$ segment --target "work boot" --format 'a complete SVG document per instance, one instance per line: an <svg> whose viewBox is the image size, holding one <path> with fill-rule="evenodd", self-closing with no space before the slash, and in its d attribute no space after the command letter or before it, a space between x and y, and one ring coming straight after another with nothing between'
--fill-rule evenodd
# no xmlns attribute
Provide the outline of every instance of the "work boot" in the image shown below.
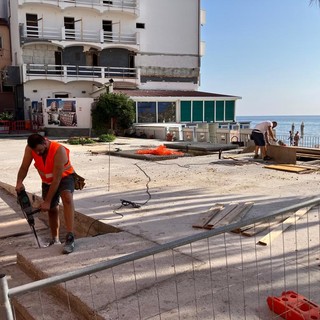
<svg viewBox="0 0 320 320"><path fill-rule="evenodd" d="M75 245L74 236L72 232L68 232L66 236L66 240L63 249L63 254L69 254L73 252Z"/></svg>
<svg viewBox="0 0 320 320"><path fill-rule="evenodd" d="M258 159L259 157L258 153L257 155L256 153L253 158L254 159Z"/></svg>

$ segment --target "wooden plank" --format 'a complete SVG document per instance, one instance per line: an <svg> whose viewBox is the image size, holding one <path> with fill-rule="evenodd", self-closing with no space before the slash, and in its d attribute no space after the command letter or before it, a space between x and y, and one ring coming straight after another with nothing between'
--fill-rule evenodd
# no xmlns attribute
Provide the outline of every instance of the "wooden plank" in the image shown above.
<svg viewBox="0 0 320 320"><path fill-rule="evenodd" d="M306 165L298 164L300 165L285 164L290 167L294 167L303 168L311 170L320 170L320 167L315 165Z"/></svg>
<svg viewBox="0 0 320 320"><path fill-rule="evenodd" d="M225 218L226 214L227 215L239 205L237 204L230 204L213 217L212 218L207 224L206 227L206 229L211 229L220 221Z"/></svg>
<svg viewBox="0 0 320 320"><path fill-rule="evenodd" d="M221 220L218 222L213 226L211 226L215 228L219 227L224 226L233 222L237 222L234 220L240 221L248 212L252 207L255 204L252 202L249 202L245 203L241 203L235 207L234 208L234 209ZM208 225L208 226L212 224L211 220L210 222Z"/></svg>
<svg viewBox="0 0 320 320"><path fill-rule="evenodd" d="M280 219L279 221L265 222L263 222L259 224L254 225L249 228L245 229L246 230L241 231L241 234L248 237L251 237L263 231L268 228L271 228L277 225L282 221ZM282 220L283 222L283 219Z"/></svg>
<svg viewBox="0 0 320 320"><path fill-rule="evenodd" d="M273 218L272 221L263 221L258 223L245 226L239 229L233 230L232 232L239 233L243 234L242 235L250 237L255 235L270 227L270 228L277 225L278 224L283 221L290 216L291 216L291 213L286 213L286 214Z"/></svg>
<svg viewBox="0 0 320 320"><path fill-rule="evenodd" d="M269 145L267 149L267 155L271 157L272 158L274 162L281 164L282 163L287 163L296 164L296 150L293 148L286 146L273 145Z"/></svg>
<svg viewBox="0 0 320 320"><path fill-rule="evenodd" d="M309 158L316 159L320 159L320 155L313 154L307 153L297 153L296 156L298 158Z"/></svg>
<svg viewBox="0 0 320 320"><path fill-rule="evenodd" d="M191 226L194 228L205 228L205 226L209 223L211 219L221 211L223 207L223 205L217 205L212 207L207 211L199 214L202 216L200 218L196 223Z"/></svg>
<svg viewBox="0 0 320 320"><path fill-rule="evenodd" d="M263 167L265 168L277 170L289 172L299 173L303 172L308 171L308 169L299 167L283 165L267 165Z"/></svg>
<svg viewBox="0 0 320 320"><path fill-rule="evenodd" d="M283 221L284 222L273 229L266 235L257 242L257 244L263 245L265 246L272 243L277 237L281 235L283 231L284 231L299 220L302 216L308 212L312 207L313 206L309 206L309 207L299 209L293 216L289 217Z"/></svg>
<svg viewBox="0 0 320 320"><path fill-rule="evenodd" d="M299 147L290 147L295 149L297 153L306 154L311 154L318 155L320 158L320 149L318 148Z"/></svg>

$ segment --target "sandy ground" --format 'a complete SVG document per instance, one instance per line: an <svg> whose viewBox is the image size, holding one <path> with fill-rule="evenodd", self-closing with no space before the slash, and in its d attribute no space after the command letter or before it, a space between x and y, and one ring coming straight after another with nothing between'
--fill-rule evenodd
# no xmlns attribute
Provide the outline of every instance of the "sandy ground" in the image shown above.
<svg viewBox="0 0 320 320"><path fill-rule="evenodd" d="M161 145L163 141L126 138L118 138L115 142L90 145L67 145L71 152L71 160L77 172L86 178L86 187L81 191L76 191L74 197L77 211L149 240L161 243L191 234L195 231L190 227L197 214L208 210L215 202L226 203L237 201L254 201L255 205L248 216L263 216L276 210L319 196L320 175L316 172L301 174L265 169L266 162L252 160L252 154L243 154L238 160L223 159L219 160L217 153L204 156L186 157L162 161L147 161L107 155L103 152L115 150L132 150L151 148ZM26 137L19 138L0 138L1 182L14 186L26 143ZM40 180L33 165L25 181L26 190L40 196ZM145 205L138 209L121 206L120 198ZM222 156L238 155L239 150L222 152Z"/></svg>
<svg viewBox="0 0 320 320"><path fill-rule="evenodd" d="M265 162L251 161L252 154L244 155L241 161L218 159L218 154L194 157L185 157L173 160L155 162L111 156L100 154L94 155L91 151L100 152L119 149L124 150L133 150L154 147L163 143L163 141L119 138L114 143L108 144L84 145L67 145L71 152L72 162L77 172L86 178L86 186L84 190L75 193L75 200L84 199L86 194L92 194L100 192L106 207L106 212L119 202L116 198L120 197L130 198L132 193L138 194L139 198L134 201L142 202L147 199L146 188L147 182L151 196L150 204L152 204L152 198L160 193L170 193L177 189L181 192L200 193L202 191L218 197L265 197L276 200L283 198L308 197L317 195L320 182L320 175L316 172L309 174L299 174L272 170L264 168ZM9 184L14 185L26 142L25 138L2 138L0 141L1 181ZM32 167L25 182L27 190L40 195L40 183L36 170ZM232 151L221 154L229 155Z"/></svg>
<svg viewBox="0 0 320 320"><path fill-rule="evenodd" d="M191 227L198 214L207 210L215 203L224 203L248 201L254 201L255 205L248 215L253 216L264 216L274 211L318 196L320 177L318 173L300 174L265 169L266 162L252 160L252 154L244 154L239 158L238 150L223 152L222 156L233 155L239 160L219 159L218 153L202 156L181 158L154 162L107 155L103 153L110 150L134 150L155 147L164 143L161 141L136 139L118 138L115 142L91 145L67 145L71 152L71 160L78 174L86 178L86 187L81 191L76 191L74 197L77 211L114 226L131 234L156 243L163 243L199 232ZM1 175L0 181L14 186L27 138L0 138L0 147ZM22 283L23 277L15 267L15 253L19 250L35 245L31 235L12 238L0 239L0 247L1 255L0 266L4 273L11 274L16 279L13 284ZM40 182L37 171L32 167L25 181L26 190L40 196ZM121 207L120 198L143 204L141 208ZM16 213L19 208L2 192L0 196ZM48 234L49 230L43 230L38 234L45 238Z"/></svg>

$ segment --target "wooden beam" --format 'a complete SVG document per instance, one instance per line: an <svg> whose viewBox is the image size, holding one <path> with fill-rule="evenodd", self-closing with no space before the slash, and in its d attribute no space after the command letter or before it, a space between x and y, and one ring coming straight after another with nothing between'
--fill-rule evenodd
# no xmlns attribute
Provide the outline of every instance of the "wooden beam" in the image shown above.
<svg viewBox="0 0 320 320"><path fill-rule="evenodd" d="M235 207L221 220L211 227L215 228L227 225L228 224L233 222L234 223L241 220L250 210L254 204L254 202L248 202L244 203L241 203ZM212 222L211 220L208 225L209 227L212 223Z"/></svg>
<svg viewBox="0 0 320 320"><path fill-rule="evenodd" d="M281 235L283 231L284 231L292 225L296 223L303 215L309 211L312 207L310 206L311 207L302 208L297 211L293 216L291 216L283 221L283 222L273 229L266 235L257 242L257 244L263 245L265 246L271 244L277 237Z"/></svg>
<svg viewBox="0 0 320 320"><path fill-rule="evenodd" d="M200 214L201 217L200 218L196 223L191 226L194 228L205 228L212 218L215 216L222 210L223 207L224 206L219 204L212 207L207 211Z"/></svg>

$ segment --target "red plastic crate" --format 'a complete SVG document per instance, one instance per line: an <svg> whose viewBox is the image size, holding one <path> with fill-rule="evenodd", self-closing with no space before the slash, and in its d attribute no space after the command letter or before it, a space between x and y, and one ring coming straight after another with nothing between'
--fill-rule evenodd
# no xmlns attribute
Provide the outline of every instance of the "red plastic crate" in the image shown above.
<svg viewBox="0 0 320 320"><path fill-rule="evenodd" d="M267 299L267 302L270 309L283 318L287 320L320 320L320 307L305 298L304 296L300 295L293 291L282 292L282 295L279 297L273 297L269 296Z"/></svg>

